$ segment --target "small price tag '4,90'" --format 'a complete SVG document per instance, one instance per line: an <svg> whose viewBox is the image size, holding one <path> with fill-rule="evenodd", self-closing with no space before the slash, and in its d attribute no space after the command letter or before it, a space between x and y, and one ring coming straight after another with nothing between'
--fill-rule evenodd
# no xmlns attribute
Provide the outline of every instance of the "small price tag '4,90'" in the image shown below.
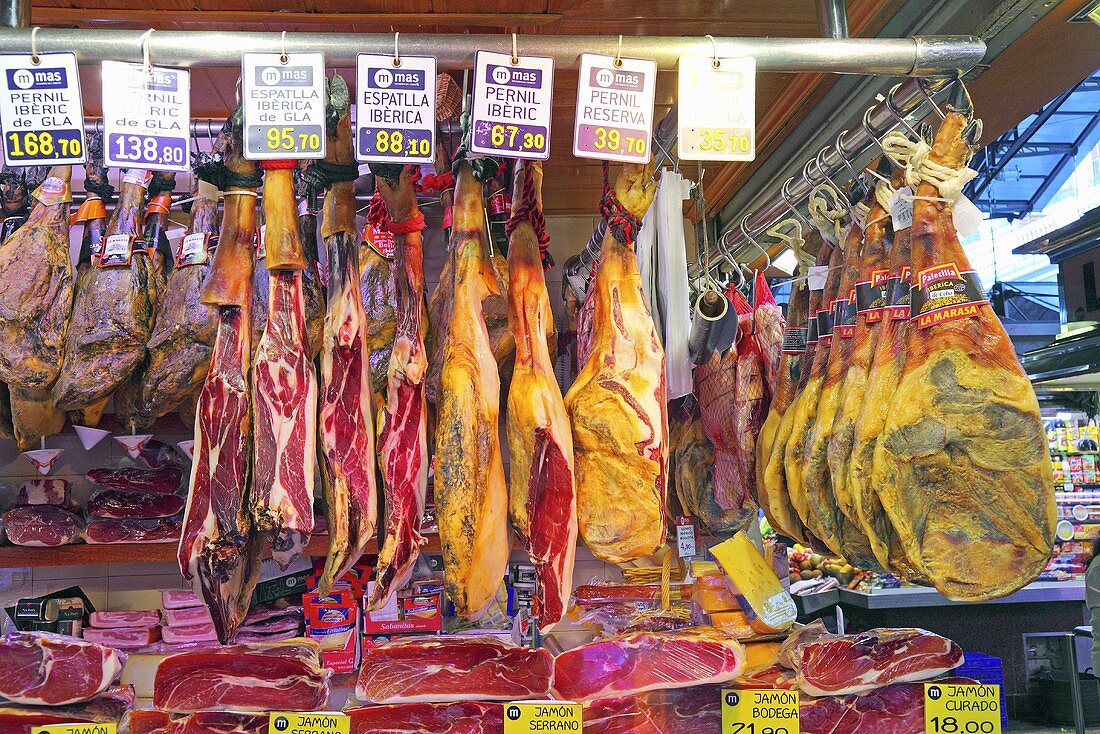
<svg viewBox="0 0 1100 734"><path fill-rule="evenodd" d="M504 703L504 734L530 734L546 732L582 732L582 704L558 701L525 701Z"/></svg>
<svg viewBox="0 0 1100 734"><path fill-rule="evenodd" d="M350 716L339 712L271 712L269 717L268 734L350 734Z"/></svg>
<svg viewBox="0 0 1100 734"><path fill-rule="evenodd" d="M722 734L800 734L799 692L794 691L767 689L722 690Z"/></svg>
<svg viewBox="0 0 1100 734"><path fill-rule="evenodd" d="M694 523L690 517L681 516L676 518L676 534L678 550L678 557L683 558L690 558L696 555L697 551L696 536Z"/></svg>
<svg viewBox="0 0 1100 734"><path fill-rule="evenodd" d="M926 683L924 701L926 734L1001 734L1000 687L995 685Z"/></svg>
<svg viewBox="0 0 1100 734"><path fill-rule="evenodd" d="M326 86L323 54L316 52L287 54L250 52L242 54L242 99L244 126L244 156L250 160L293 159L320 159L325 157L325 126Z"/></svg>
<svg viewBox="0 0 1100 734"><path fill-rule="evenodd" d="M4 162L13 167L83 163L86 159L84 144L84 125L77 64L74 53L39 54L36 62L29 54L0 55L0 132L3 136Z"/></svg>
<svg viewBox="0 0 1100 734"><path fill-rule="evenodd" d="M114 723L74 723L72 724L56 724L33 727L31 729L31 734L116 734L118 726Z"/></svg>

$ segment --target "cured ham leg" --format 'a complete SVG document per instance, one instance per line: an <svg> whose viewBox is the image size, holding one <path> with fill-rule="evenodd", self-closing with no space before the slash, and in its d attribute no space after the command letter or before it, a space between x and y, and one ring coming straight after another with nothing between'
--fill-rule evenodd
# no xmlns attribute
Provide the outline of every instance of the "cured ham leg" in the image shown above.
<svg viewBox="0 0 1100 734"><path fill-rule="evenodd" d="M253 373L255 490L252 502L255 526L267 536L275 561L284 569L303 552L314 526L314 487L317 438L317 380L308 342L302 270L308 268L297 225L297 210L293 187L293 162L264 162L264 210L266 221L266 265L271 279L267 322L257 350Z"/></svg>
<svg viewBox="0 0 1100 734"><path fill-rule="evenodd" d="M666 527L665 508L669 449L664 354L644 297L632 243L618 238L633 239L616 214L603 241L601 265L592 285L594 304L590 355L564 400L573 426L579 528L582 538L595 555L608 562L622 563L652 554L664 543ZM636 220L641 220L652 201L651 167L627 163L615 183L615 197Z"/></svg>
<svg viewBox="0 0 1100 734"><path fill-rule="evenodd" d="M577 534L576 497L570 422L554 372L546 337L553 331L553 315L543 274L539 237L531 221L541 221L541 164L534 163L522 168L516 178L508 258L510 278L509 292L511 332L516 336L516 356L508 398L506 426L510 461L510 516L536 569L541 586L542 609L539 628L546 633L563 617L571 593Z"/></svg>
<svg viewBox="0 0 1100 734"><path fill-rule="evenodd" d="M321 594L327 594L332 584L357 562L375 533L378 515L372 397L368 346L366 342L367 320L359 285L358 234L355 219L354 179L333 182L326 193L322 235L328 252L329 272L328 302L321 359L320 440L325 461L321 465L327 476L324 486L330 549L319 587ZM349 92L342 78L337 75L330 82L330 98L342 113L335 130L330 129L326 159L329 164L355 166L349 115Z"/></svg>
<svg viewBox="0 0 1100 734"><path fill-rule="evenodd" d="M910 560L918 563L939 591L952 600L977 601L1007 595L1033 580L1045 568L1051 553L1056 513L1052 489L1052 468L1036 396L1007 335L973 275L953 223L953 204L937 200L956 196L966 177L948 173L966 165L981 124L970 119L971 105L959 82L930 153L915 173L920 179L914 202L912 316L905 363L874 458L872 482Z"/></svg>
<svg viewBox="0 0 1100 734"><path fill-rule="evenodd" d="M217 308L217 329L209 372L198 396L195 426L195 450L178 556L181 573L204 599L221 642L227 642L245 617L258 575L262 537L252 531L250 507L252 422L250 369L251 365L252 247L256 209L255 188L230 186L225 193L225 208L219 244L201 296L202 303ZM255 164L242 158L239 120L234 128L232 119L219 142L225 144L224 158L226 167L237 176L256 176Z"/></svg>
<svg viewBox="0 0 1100 734"><path fill-rule="evenodd" d="M475 620L481 617L497 592L506 571L510 549L508 533L508 499L500 446L498 420L500 393L499 374L483 311L483 299L496 290L496 281L485 251L482 183L476 180L468 163L462 162L458 168L453 233L455 245L454 300L449 339L445 350L438 404L436 443L436 498L447 593L460 617Z"/></svg>
<svg viewBox="0 0 1100 734"><path fill-rule="evenodd" d="M395 238L394 282L396 293L396 331L387 372L388 386L379 451L384 487L386 514L385 538L379 553L370 608L375 609L385 605L393 593L406 585L425 540L420 533L427 492L427 406L425 392L428 363L424 340L423 302L424 298L423 256L420 230L423 224L410 174L414 168L375 165L376 180L383 197Z"/></svg>

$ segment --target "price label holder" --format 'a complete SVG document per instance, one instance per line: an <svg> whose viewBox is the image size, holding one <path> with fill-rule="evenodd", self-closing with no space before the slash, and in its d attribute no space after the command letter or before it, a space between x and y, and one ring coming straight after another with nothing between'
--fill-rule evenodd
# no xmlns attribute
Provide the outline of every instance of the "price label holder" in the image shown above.
<svg viewBox="0 0 1100 734"><path fill-rule="evenodd" d="M575 156L628 163L647 163L651 158L650 142L653 128L653 110L656 74L656 62L651 60L620 58L585 53L581 55L573 150Z"/></svg>
<svg viewBox="0 0 1100 734"><path fill-rule="evenodd" d="M339 712L271 712L269 717L268 734L350 734L350 716Z"/></svg>
<svg viewBox="0 0 1100 734"><path fill-rule="evenodd" d="M518 56L514 65L511 55L482 51L476 53L474 90L471 123L471 153L483 155L502 155L514 158L544 160L549 158L553 78L553 62L552 58Z"/></svg>
<svg viewBox="0 0 1100 734"><path fill-rule="evenodd" d="M680 57L678 69L678 126L677 149L680 160L727 161L748 161L755 159L755 58L736 58L718 59L707 57Z"/></svg>
<svg viewBox="0 0 1100 734"><path fill-rule="evenodd" d="M697 553L697 546L695 528L694 523L691 517L683 516L676 517L676 535L678 550L678 557L683 558L689 558L694 557Z"/></svg>
<svg viewBox="0 0 1100 734"><path fill-rule="evenodd" d="M288 54L247 52L242 54L242 92L245 158L251 160L292 159L321 159L325 157L325 127L326 85L323 54L319 52L293 53Z"/></svg>
<svg viewBox="0 0 1100 734"><path fill-rule="evenodd" d="M925 734L1001 734L1000 687L995 685L957 684L925 683L924 690Z"/></svg>
<svg viewBox="0 0 1100 734"><path fill-rule="evenodd" d="M102 66L102 102L104 126L104 159L106 167L114 167L185 172L190 170L190 100L189 71L113 61L103 61Z"/></svg>
<svg viewBox="0 0 1100 734"><path fill-rule="evenodd" d="M574 732L581 734L583 729L581 704L558 701L524 701L504 703L503 734L529 734L549 732Z"/></svg>
<svg viewBox="0 0 1100 734"><path fill-rule="evenodd" d="M359 54L357 58L356 157L361 162L433 163L436 129L436 60L432 57L400 57L399 66L395 66L395 58L388 55Z"/></svg>
<svg viewBox="0 0 1100 734"><path fill-rule="evenodd" d="M87 723L55 724L31 727L31 734L117 734L117 723Z"/></svg>
<svg viewBox="0 0 1100 734"><path fill-rule="evenodd" d="M9 166L16 167L46 165L81 164L86 161L83 114L76 54L67 52L39 54L35 63L30 54L0 55L0 132L3 136L4 159Z"/></svg>
<svg viewBox="0 0 1100 734"><path fill-rule="evenodd" d="M722 734L799 734L800 729L799 691L767 689L722 690Z"/></svg>

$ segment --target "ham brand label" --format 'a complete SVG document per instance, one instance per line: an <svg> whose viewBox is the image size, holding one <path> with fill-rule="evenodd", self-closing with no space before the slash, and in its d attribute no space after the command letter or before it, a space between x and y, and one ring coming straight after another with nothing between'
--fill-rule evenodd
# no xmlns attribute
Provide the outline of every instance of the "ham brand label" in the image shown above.
<svg viewBox="0 0 1100 734"><path fill-rule="evenodd" d="M268 727L268 734L350 734L350 716L337 712L271 712Z"/></svg>
<svg viewBox="0 0 1100 734"><path fill-rule="evenodd" d="M782 354L797 355L801 354L805 351L808 340L808 327L799 327L787 326L784 332L782 348Z"/></svg>
<svg viewBox="0 0 1100 734"><path fill-rule="evenodd" d="M117 724L112 722L110 723L86 723L56 724L33 727L30 730L32 734L117 734Z"/></svg>
<svg viewBox="0 0 1100 734"><path fill-rule="evenodd" d="M575 120L573 153L578 157L624 162L647 163L652 157L649 142L652 136L656 62L651 60L619 58L582 53Z"/></svg>
<svg viewBox="0 0 1100 734"><path fill-rule="evenodd" d="M900 271L889 276L887 284L887 300L885 315L891 320L908 320L910 316L910 287L911 271L909 266L903 266Z"/></svg>
<svg viewBox="0 0 1100 734"><path fill-rule="evenodd" d="M106 237L103 241L103 247L98 267L103 268L119 266L129 266L130 264L136 240L133 235L125 234L117 234Z"/></svg>
<svg viewBox="0 0 1100 734"><path fill-rule="evenodd" d="M930 734L1001 734L1002 728L1000 687L995 685L955 684L942 684L933 682L924 684L925 733Z"/></svg>
<svg viewBox="0 0 1100 734"><path fill-rule="evenodd" d="M819 335L818 321L815 314L808 317L806 341L807 345L817 344L820 338Z"/></svg>
<svg viewBox="0 0 1100 734"><path fill-rule="evenodd" d="M799 734L799 691L765 689L722 690L722 726L721 731L725 734L758 734L768 730L774 734Z"/></svg>
<svg viewBox="0 0 1100 734"><path fill-rule="evenodd" d="M189 71L110 61L103 61L102 66L102 100L104 127L104 162L109 167L136 167L145 169L185 172L190 171L190 98Z"/></svg>
<svg viewBox="0 0 1100 734"><path fill-rule="evenodd" d="M366 162L433 163L436 129L436 60L432 57L400 57L400 66L395 66L394 57L387 55L361 54L357 56L357 88L355 147L357 160Z"/></svg>
<svg viewBox="0 0 1100 734"><path fill-rule="evenodd" d="M911 308L911 319L920 328L925 328L948 321L978 316L980 307L988 302L976 273L972 271L960 271L954 261L930 267L917 273L911 288L910 302Z"/></svg>
<svg viewBox="0 0 1100 734"><path fill-rule="evenodd" d="M853 288L849 293L849 298L838 300L835 325L834 330L837 336L841 338L850 338L854 337L858 315L857 312L856 293Z"/></svg>
<svg viewBox="0 0 1100 734"><path fill-rule="evenodd" d="M553 78L553 60L549 58L520 56L514 65L510 55L478 50L476 57L470 152L483 155L506 155L513 158L547 160L549 155Z"/></svg>
<svg viewBox="0 0 1100 734"><path fill-rule="evenodd" d="M0 133L3 137L3 151L6 164L13 167L85 163L86 157L84 142L84 123L77 65L75 53L39 54L36 65L29 54L0 55Z"/></svg>
<svg viewBox="0 0 1100 734"><path fill-rule="evenodd" d="M183 267L204 264L208 261L210 251L216 246L217 240L216 236L212 238L210 233L197 232L186 235L180 242L176 256L176 267Z"/></svg>
<svg viewBox="0 0 1100 734"><path fill-rule="evenodd" d="M531 702L504 703L504 734L530 734L546 732L582 732L582 704L555 701L535 701Z"/></svg>
<svg viewBox="0 0 1100 734"><path fill-rule="evenodd" d="M889 270L882 269L872 271L870 280L860 281L855 284L855 299L857 312L864 316L865 323L869 324L881 321L883 317L883 311L886 305L889 280Z"/></svg>
<svg viewBox="0 0 1100 734"><path fill-rule="evenodd" d="M816 315L817 337L817 342L826 342L832 338L835 313L834 309L823 309L818 311Z"/></svg>
<svg viewBox="0 0 1100 734"><path fill-rule="evenodd" d="M241 98L243 109L245 158L251 160L286 159L320 159L325 157L325 140L326 88L323 53L291 53L283 57L278 53L242 53Z"/></svg>
<svg viewBox="0 0 1100 734"><path fill-rule="evenodd" d="M708 57L681 57L679 61L678 82L678 125L677 150L680 160L740 161L753 160L755 156L755 83L756 63L754 58L720 59L716 68L714 58Z"/></svg>

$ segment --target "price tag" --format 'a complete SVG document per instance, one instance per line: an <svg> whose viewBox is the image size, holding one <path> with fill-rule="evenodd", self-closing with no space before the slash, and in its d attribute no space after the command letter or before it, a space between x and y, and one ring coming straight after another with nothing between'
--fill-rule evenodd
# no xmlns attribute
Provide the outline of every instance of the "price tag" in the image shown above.
<svg viewBox="0 0 1100 734"><path fill-rule="evenodd" d="M754 689L722 690L722 734L799 734L800 730L799 692L773 689L760 690Z"/></svg>
<svg viewBox="0 0 1100 734"><path fill-rule="evenodd" d="M977 231L986 215L964 195L960 196L953 204L953 221L960 239L964 239Z"/></svg>
<svg viewBox="0 0 1100 734"><path fill-rule="evenodd" d="M84 163L86 159L84 146L83 115L76 58L74 53L39 54L38 65L32 63L30 55L0 55L0 132L3 136L4 161L12 167Z"/></svg>
<svg viewBox="0 0 1100 734"><path fill-rule="evenodd" d="M433 163L436 128L436 60L432 57L401 57L399 67L394 66L393 56L361 54L357 57L356 155L358 160L368 162Z"/></svg>
<svg viewBox="0 0 1100 734"><path fill-rule="evenodd" d="M33 727L31 729L31 734L117 734L117 723L111 723L89 723L55 724Z"/></svg>
<svg viewBox="0 0 1100 734"><path fill-rule="evenodd" d="M892 226L895 232L904 230L912 226L913 221L914 203L912 198L913 192L910 187L903 187L895 192L891 198L890 207L891 220Z"/></svg>
<svg viewBox="0 0 1100 734"><path fill-rule="evenodd" d="M338 712L271 712L269 717L268 734L350 734L350 716Z"/></svg>
<svg viewBox="0 0 1100 734"><path fill-rule="evenodd" d="M190 100L189 71L157 67L144 68L142 64L104 61L102 65L102 101L104 125L104 160L107 167L136 167L145 169L186 172L190 170Z"/></svg>
<svg viewBox="0 0 1100 734"><path fill-rule="evenodd" d="M242 93L245 158L251 160L290 159L320 159L325 157L325 123L326 91L323 53L293 53L283 57L277 53L248 53L242 54Z"/></svg>
<svg viewBox="0 0 1100 734"><path fill-rule="evenodd" d="M504 734L528 734L548 732L582 732L582 704L557 701L530 701L504 703Z"/></svg>
<svg viewBox="0 0 1100 734"><path fill-rule="evenodd" d="M621 58L618 68L614 57L582 53L576 110L573 153L577 157L626 162L647 163L652 157L649 142L652 136L656 62L651 60Z"/></svg>
<svg viewBox="0 0 1100 734"><path fill-rule="evenodd" d="M756 66L754 58L720 59L716 68L711 57L681 57L679 61L678 82L678 131L677 146L679 158L683 160L746 161L755 159L755 76Z"/></svg>
<svg viewBox="0 0 1100 734"><path fill-rule="evenodd" d="M506 155L513 158L547 160L549 155L552 103L553 59L540 57L518 57L518 63L512 64L511 55L482 51L478 51L476 57L472 120L471 152L483 155Z"/></svg>
<svg viewBox="0 0 1100 734"><path fill-rule="evenodd" d="M924 703L926 734L1001 734L1000 687L995 685L925 683Z"/></svg>
<svg viewBox="0 0 1100 734"><path fill-rule="evenodd" d="M826 264L819 266L815 265L809 267L807 271L807 282L808 286L811 291L820 291L824 289L828 274L829 268Z"/></svg>
<svg viewBox="0 0 1100 734"><path fill-rule="evenodd" d="M694 523L690 517L682 516L676 518L676 533L679 558L689 558L695 556L697 552L696 536Z"/></svg>

